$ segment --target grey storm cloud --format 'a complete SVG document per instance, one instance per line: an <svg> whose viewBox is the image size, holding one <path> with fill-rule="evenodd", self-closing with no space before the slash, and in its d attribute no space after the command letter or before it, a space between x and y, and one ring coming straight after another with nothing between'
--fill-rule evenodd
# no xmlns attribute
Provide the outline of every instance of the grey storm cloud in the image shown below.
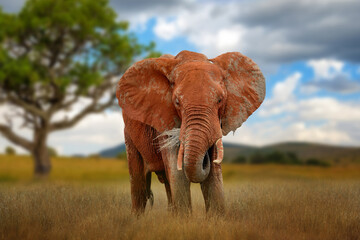
<svg viewBox="0 0 360 240"><path fill-rule="evenodd" d="M294 1L284 0L224 1L184 1L179 0L165 1L157 1L148 4L132 6L140 12L154 9L152 17L159 18L176 18L181 11L185 9L193 15L201 15L204 11L211 9L202 21L202 25L194 21L186 28L181 30L181 35L191 40L208 30L206 36L216 35L216 27L219 32L221 27L226 28L239 25L246 28L246 34L239 43L240 48L234 50L243 52L263 64L276 64L320 58L331 58L356 63L360 63L360 16L359 12L360 6L360 0L323 0L319 1L303 0ZM217 52L209 47L204 47L196 41L195 46L206 53ZM212 8L205 7L212 4ZM161 11L154 11L160 7Z"/></svg>
<svg viewBox="0 0 360 240"><path fill-rule="evenodd" d="M279 32L284 40L294 46L294 49L290 49L287 54L268 53L268 60L287 61L302 60L308 58L330 57L355 62L360 62L360 16L359 12L360 6L360 1L314 1L302 0L296 1L275 0L271 1L255 1L245 7L233 21L243 24L250 28L255 28L259 27L264 29L270 34L273 32ZM241 9L241 3L238 3L239 9ZM266 46L266 42L262 43Z"/></svg>
<svg viewBox="0 0 360 240"><path fill-rule="evenodd" d="M131 23L142 19L142 23L151 18L176 18L178 14L184 10L196 15L204 11L206 4L215 6L208 14L202 25L190 24L187 29L182 29L182 36L189 39L193 39L208 27L210 35L214 33L214 28L226 27L238 25L244 26L247 30L247 35L242 38L238 46L247 46L240 49L233 49L245 53L261 63L268 64L277 64L319 58L332 58L356 63L360 63L360 0L323 0L319 1L301 0L295 1L283 0L225 1L164 0L111 0L110 4L117 12L120 19L128 19ZM14 12L22 6L25 0L0 0L0 4L5 11ZM212 52L210 48L204 48L196 42L196 47L205 52Z"/></svg>

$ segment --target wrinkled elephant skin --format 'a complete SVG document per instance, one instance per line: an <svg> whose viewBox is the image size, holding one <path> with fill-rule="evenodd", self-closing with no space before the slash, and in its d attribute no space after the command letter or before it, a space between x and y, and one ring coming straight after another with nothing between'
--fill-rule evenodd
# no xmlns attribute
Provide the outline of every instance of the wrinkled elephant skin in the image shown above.
<svg viewBox="0 0 360 240"><path fill-rule="evenodd" d="M151 179L151 172L155 172L161 182L165 184L170 209L191 212L190 182L200 183L205 201L206 210L220 213L224 211L225 202L224 198L221 167L223 152L222 136L236 130L261 104L265 96L265 80L258 66L249 58L237 52L226 53L209 60L205 55L187 51L182 51L177 56L165 55L159 58L147 59L138 62L128 69L118 83L116 93L119 105L122 109L125 126L125 140L128 157L131 187L132 205L133 212L142 213L145 208L147 200L153 201L153 196L150 189Z"/></svg>

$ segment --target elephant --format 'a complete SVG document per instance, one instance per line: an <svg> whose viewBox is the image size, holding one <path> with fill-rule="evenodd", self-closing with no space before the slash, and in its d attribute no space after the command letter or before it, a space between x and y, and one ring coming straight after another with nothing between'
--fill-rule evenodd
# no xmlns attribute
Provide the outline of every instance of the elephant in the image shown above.
<svg viewBox="0 0 360 240"><path fill-rule="evenodd" d="M148 199L153 204L153 195L150 187L152 171L156 173L160 182L164 184L168 200L168 207L176 212L186 212L191 213L190 183L200 183L205 202L206 212L225 213L225 201L221 165L223 154L223 148L222 137L235 130L258 108L265 98L265 78L257 65L249 58L238 52L228 52L211 59L202 54L189 51L182 51L175 56L166 54L158 58L149 58L135 63L125 72L117 84L116 95L121 108L125 126L124 131L131 187L132 211L138 214L144 213Z"/></svg>

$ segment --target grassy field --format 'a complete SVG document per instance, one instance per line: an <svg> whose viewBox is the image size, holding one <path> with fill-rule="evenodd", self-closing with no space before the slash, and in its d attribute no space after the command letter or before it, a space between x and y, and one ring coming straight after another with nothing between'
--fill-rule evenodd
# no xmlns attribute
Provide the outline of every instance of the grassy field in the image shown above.
<svg viewBox="0 0 360 240"><path fill-rule="evenodd" d="M200 189L197 183L192 185L193 212L191 216L174 216L166 210L167 202L164 188L154 177L153 188L155 202L152 208L148 207L145 215L139 218L131 214L130 193L126 161L91 159L61 158L53 159L53 171L49 180L45 182L32 180L32 163L30 158L22 156L0 156L0 239L174 239L360 239L360 166L354 165L324 168L320 167L265 165L223 165L227 211L221 216L206 216Z"/></svg>
<svg viewBox="0 0 360 240"><path fill-rule="evenodd" d="M290 179L297 180L317 180L315 179L329 180L360 179L360 164L353 164L329 167L309 166L283 165L273 165L269 164L261 165L233 164L223 164L223 176L225 181L264 180L271 179L282 180L286 181ZM126 160L112 159L85 158L57 157L52 159L53 169L48 181L85 182L97 182L128 181L129 178ZM33 180L33 162L29 156L12 156L0 155L0 183L28 182Z"/></svg>

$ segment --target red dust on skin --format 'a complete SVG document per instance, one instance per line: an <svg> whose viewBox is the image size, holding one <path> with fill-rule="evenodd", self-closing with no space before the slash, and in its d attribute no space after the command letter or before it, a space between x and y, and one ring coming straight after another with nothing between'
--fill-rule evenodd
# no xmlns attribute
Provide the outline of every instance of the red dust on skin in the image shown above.
<svg viewBox="0 0 360 240"><path fill-rule="evenodd" d="M177 56L165 55L159 58L139 61L127 70L118 83L116 95L124 116L126 145L128 156L132 195L132 207L135 212L140 213L144 211L147 200L152 196L150 188L151 172L155 172L165 185L169 202L172 209L191 209L190 192L190 182L200 182L203 193L207 210L220 212L224 210L224 200L222 183L221 164L223 155L222 136L236 130L261 104L265 96L265 80L258 66L249 58L237 52L225 53L213 59L208 59L205 55L188 51L182 51ZM180 128L179 135L179 145L161 152L157 136L174 128Z"/></svg>

